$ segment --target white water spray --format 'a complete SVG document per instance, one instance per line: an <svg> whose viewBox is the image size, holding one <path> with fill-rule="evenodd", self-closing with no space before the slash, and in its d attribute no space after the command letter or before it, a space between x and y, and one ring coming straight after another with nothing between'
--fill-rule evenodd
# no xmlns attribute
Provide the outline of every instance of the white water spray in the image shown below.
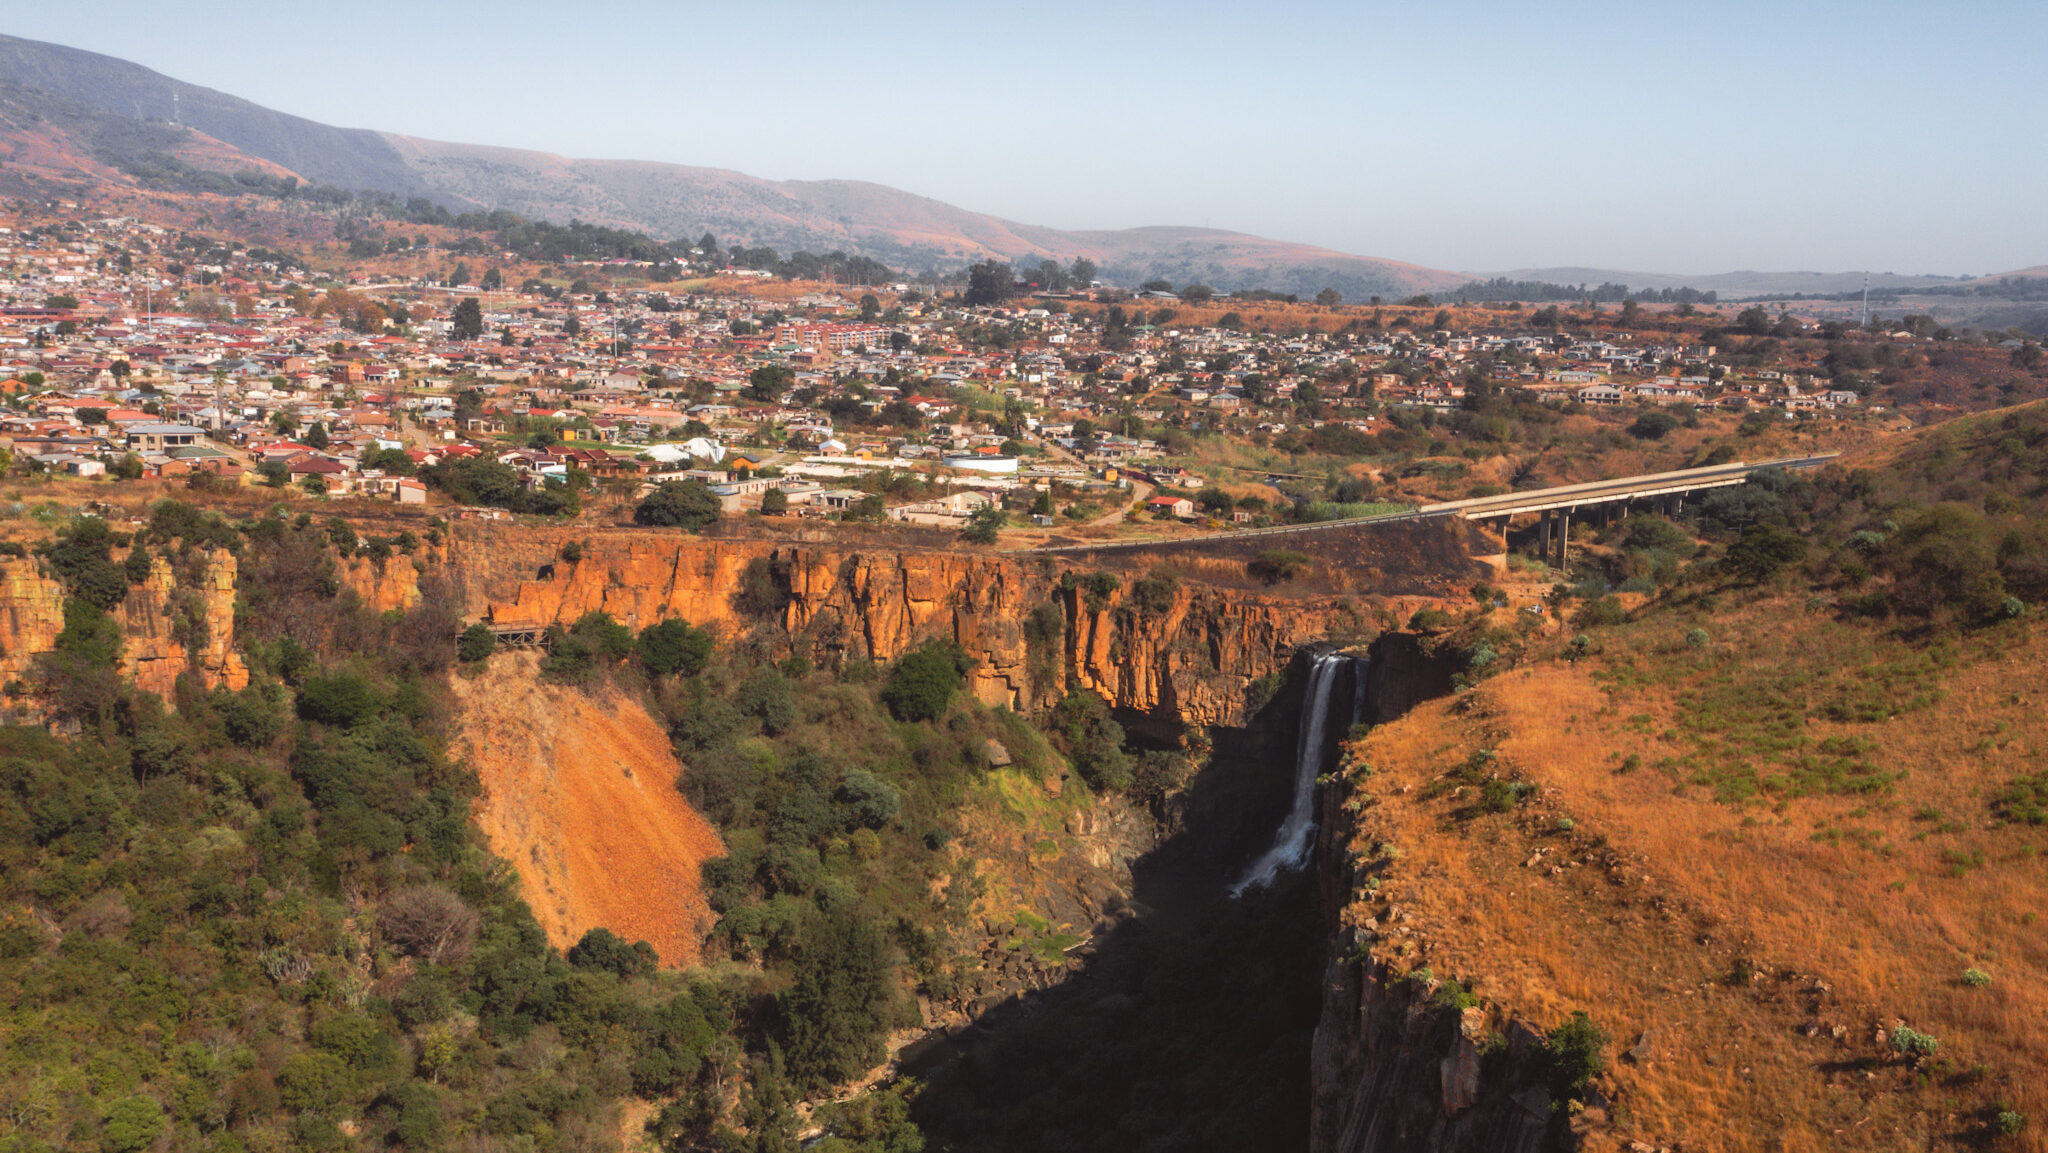
<svg viewBox="0 0 2048 1153"><path fill-rule="evenodd" d="M1364 664L1332 652L1317 655L1312 662L1298 727L1295 788L1291 807L1279 829L1273 844L1230 889L1233 896L1241 896L1248 890L1270 884L1279 874L1305 865L1315 833L1314 806L1316 781L1324 761L1331 698L1338 671L1348 664L1359 664L1346 725L1356 720L1364 701Z"/></svg>

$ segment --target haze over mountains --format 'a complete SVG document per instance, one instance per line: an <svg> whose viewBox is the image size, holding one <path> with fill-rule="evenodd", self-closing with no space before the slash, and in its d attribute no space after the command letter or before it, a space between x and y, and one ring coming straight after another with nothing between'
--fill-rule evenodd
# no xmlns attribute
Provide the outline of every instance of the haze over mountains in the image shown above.
<svg viewBox="0 0 2048 1153"><path fill-rule="evenodd" d="M338 128L273 110L102 54L0 35L0 90L19 130L72 133L87 154L115 168L169 153L227 172L253 168L347 189L431 198L457 211L503 209L534 219L573 220L643 231L667 241L712 232L723 242L868 256L905 271L946 270L990 256L1021 263L1089 257L1106 280L1132 285L1153 277L1227 290L1258 288L1309 295L1333 287L1351 301L1449 290L1485 274L1443 270L1222 230L1165 226L1106 231L1068 231L1015 222L859 180L773 181L727 170L643 161L574 159L541 152L435 141L363 129ZM1509 278L1568 284L1622 283L1638 290L1689 286L1731 297L1760 293L1840 293L1861 287L1863 273L1733 273L1693 276L1563 267L1510 271ZM1915 288L1955 284L1953 278L1885 275L1871 277L1872 287Z"/></svg>

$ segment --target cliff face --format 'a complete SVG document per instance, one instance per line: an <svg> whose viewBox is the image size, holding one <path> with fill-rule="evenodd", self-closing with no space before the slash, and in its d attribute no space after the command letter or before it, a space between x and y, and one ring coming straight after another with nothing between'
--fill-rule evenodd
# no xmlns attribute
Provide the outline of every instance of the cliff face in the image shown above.
<svg viewBox="0 0 2048 1153"><path fill-rule="evenodd" d="M168 697L179 674L191 670L209 687L241 688L247 684L248 672L235 648L234 621L236 558L222 550L201 557L183 582L164 558L155 557L146 580L132 588L114 614L125 634L119 669L140 688ZM33 558L0 558L0 684L32 681L37 656L53 651L63 627L63 586Z"/></svg>
<svg viewBox="0 0 2048 1153"><path fill-rule="evenodd" d="M1580 1147L1588 1124L1602 1116L1596 1108L1572 1116L1556 1110L1539 1074L1548 1046L1541 1032L1517 1019L1496 1032L1486 1011L1437 996L1443 985L1436 975L1389 964L1388 956L1408 956L1414 929L1400 903L1377 902L1378 877L1398 858L1398 851L1361 836L1357 814L1374 803L1364 784L1371 769L1356 765L1322 788L1316 857L1320 902L1329 931L1319 1019L1311 1051L1311 1152L1320 1153L1531 1153ZM1374 644L1366 688L1367 716L1375 723L1389 722L1449 688L1451 669L1406 634L1389 634Z"/></svg>
<svg viewBox="0 0 2048 1153"><path fill-rule="evenodd" d="M673 616L738 639L765 622L785 627L792 647L818 661L890 660L931 639L953 639L975 660L972 689L983 702L1023 708L1048 704L1073 686L1095 690L1117 707L1190 724L1238 724L1250 682L1279 670L1298 645L1364 629L1357 608L1339 597L1317 601L1161 580L1136 596L1137 573L1120 574L1113 590L1062 577L1073 570L1052 560L1001 554L872 552L853 548L618 534L581 541L578 561L559 560L560 544L543 538L496 550L484 561L480 541L456 547L447 561L468 613L500 624L571 624L586 612L603 611L637 629ZM1050 603L1058 613L1058 637L1027 626L1035 610Z"/></svg>

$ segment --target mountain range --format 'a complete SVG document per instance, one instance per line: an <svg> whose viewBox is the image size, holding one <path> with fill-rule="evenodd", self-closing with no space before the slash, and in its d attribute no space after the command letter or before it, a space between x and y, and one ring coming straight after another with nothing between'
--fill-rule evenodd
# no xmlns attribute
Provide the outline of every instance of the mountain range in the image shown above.
<svg viewBox="0 0 2048 1153"><path fill-rule="evenodd" d="M1349 301L1447 291L1489 274L1444 270L1223 230L1172 226L1096 231L1063 230L1015 222L882 185L849 180L775 181L727 170L655 162L577 159L542 152L444 142L364 129L339 128L274 110L103 54L0 34L0 126L8 129L3 167L65 157L72 177L119 179L166 157L225 174L255 172L356 191L428 198L455 211L503 209L531 219L599 224L672 240L712 233L725 243L867 256L909 273L947 269L990 257L1022 264L1087 257L1106 281L1134 285L1153 278L1230 290L1258 288L1309 295L1333 287ZM1567 284L1621 283L1638 290L1688 286L1732 298L1765 293L1841 293L1860 288L1864 273L1742 272L1692 276L1560 266L1501 273L1512 279ZM1871 287L1914 289L1957 284L1954 278L1872 275Z"/></svg>

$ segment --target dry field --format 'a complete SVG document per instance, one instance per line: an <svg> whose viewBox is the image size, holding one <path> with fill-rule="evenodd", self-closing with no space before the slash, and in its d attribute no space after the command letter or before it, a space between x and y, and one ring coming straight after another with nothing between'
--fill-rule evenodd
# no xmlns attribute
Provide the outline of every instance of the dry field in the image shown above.
<svg viewBox="0 0 2048 1153"><path fill-rule="evenodd" d="M1611 1034L1618 1137L1693 1149L1914 1148L1970 1142L1996 1128L1996 1102L2033 1119L2005 1148L2048 1149L2048 926L2037 917L2048 898L2044 827L2000 821L1992 802L2016 775L2040 772L2048 740L2037 673L2048 661L2048 627L2018 624L1925 652L1784 605L1765 603L1704 625L1715 633L1703 648L1684 642L1688 622L1635 625L1598 634L1598 651L1569 665L1560 659L1514 669L1372 732L1353 751L1376 771L1361 775L1360 855L1385 842L1399 851L1377 895L1361 892L1353 917L1406 913L1377 948L1444 977L1470 979L1497 1015L1519 1014L1546 1028L1582 1008ZM1480 800L1488 776L1536 787L1508 812L1488 812ZM1902 1025L1937 1039L1936 1053L1913 1061L1898 1054L1888 1032ZM1648 1034L1641 1057L1623 1055Z"/></svg>

